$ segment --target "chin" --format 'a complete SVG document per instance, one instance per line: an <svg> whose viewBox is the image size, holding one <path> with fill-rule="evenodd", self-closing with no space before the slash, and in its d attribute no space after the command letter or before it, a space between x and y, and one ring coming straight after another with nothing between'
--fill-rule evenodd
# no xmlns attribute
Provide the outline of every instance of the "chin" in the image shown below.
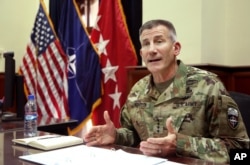
<svg viewBox="0 0 250 165"><path fill-rule="evenodd" d="M163 69L159 68L159 66L149 66L146 68L150 71L149 72L154 73L161 72L159 71Z"/></svg>

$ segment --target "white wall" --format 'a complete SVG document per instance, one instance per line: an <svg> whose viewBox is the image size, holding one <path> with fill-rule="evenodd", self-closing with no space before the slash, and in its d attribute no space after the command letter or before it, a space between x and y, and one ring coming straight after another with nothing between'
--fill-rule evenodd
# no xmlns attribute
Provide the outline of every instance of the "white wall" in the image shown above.
<svg viewBox="0 0 250 165"><path fill-rule="evenodd" d="M20 65L21 60L26 50L26 45L27 45L29 41L32 28L35 20L35 16L38 10L39 4L39 0L0 0L0 50L9 51L14 51L15 55L16 65L16 71ZM4 70L4 57L0 56L0 72ZM48 1L50 0L46 0L44 1L48 9Z"/></svg>
<svg viewBox="0 0 250 165"><path fill-rule="evenodd" d="M250 1L248 0L236 0L238 1L230 0L225 0L226 2L226 10L227 16L226 14L225 33L225 41L226 45L225 54L225 63L228 63L234 65L240 64L245 65L250 65L250 17L249 19L250 11Z"/></svg>
<svg viewBox="0 0 250 165"><path fill-rule="evenodd" d="M201 13L202 17L201 21L202 27L202 51L200 57L201 55L201 63L226 64L224 58L226 46L225 48L226 43L225 36L225 28L226 18L225 20L226 13L225 0L211 0L207 1L203 1L201 8Z"/></svg>
<svg viewBox="0 0 250 165"><path fill-rule="evenodd" d="M248 18L250 14L249 8L250 4L250 0L171 0L159 0L155 1L149 0L143 0L143 22L155 18L163 18L172 21L176 28L179 41L182 43L182 52L178 57L188 64L203 63L208 63L226 65L250 65L250 19Z"/></svg>
<svg viewBox="0 0 250 165"><path fill-rule="evenodd" d="M178 58L190 63L200 63L201 59L201 21L201 0L158 0L154 1L150 0L143 0L143 22L152 19L166 19L171 21L175 26L177 33L177 37L180 42L181 40L182 48L182 52Z"/></svg>

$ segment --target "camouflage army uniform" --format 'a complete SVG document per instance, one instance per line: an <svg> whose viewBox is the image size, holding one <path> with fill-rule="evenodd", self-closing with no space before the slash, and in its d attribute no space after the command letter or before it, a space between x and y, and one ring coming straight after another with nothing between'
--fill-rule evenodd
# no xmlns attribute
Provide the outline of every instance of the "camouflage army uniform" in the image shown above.
<svg viewBox="0 0 250 165"><path fill-rule="evenodd" d="M170 85L161 95L152 84L152 77L149 75L140 80L134 85L122 110L121 115L121 122L122 128L117 129L116 144L131 146L135 146L139 145L140 141L144 141L150 137L162 137L167 136L166 119L171 116L173 125L177 133L177 154L218 162L229 162L229 149L234 148L249 148L249 139L240 113L236 104L231 98L223 85L216 75L212 73L192 67L184 65L181 61L178 61L179 67L176 75L173 81Z"/></svg>

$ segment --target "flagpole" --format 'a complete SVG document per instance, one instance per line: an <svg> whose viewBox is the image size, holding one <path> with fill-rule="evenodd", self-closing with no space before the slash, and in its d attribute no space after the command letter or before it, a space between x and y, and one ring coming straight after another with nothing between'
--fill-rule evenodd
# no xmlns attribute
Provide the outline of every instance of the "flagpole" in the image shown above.
<svg viewBox="0 0 250 165"><path fill-rule="evenodd" d="M88 25L90 25L89 21L90 13L90 0L87 0L87 27L91 27Z"/></svg>

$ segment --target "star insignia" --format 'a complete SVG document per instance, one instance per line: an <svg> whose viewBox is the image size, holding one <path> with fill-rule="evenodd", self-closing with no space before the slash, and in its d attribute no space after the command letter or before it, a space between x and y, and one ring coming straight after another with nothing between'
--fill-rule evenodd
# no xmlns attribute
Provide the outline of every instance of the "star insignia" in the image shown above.
<svg viewBox="0 0 250 165"><path fill-rule="evenodd" d="M100 20L101 16L99 14L96 19L95 23L93 27L93 29L97 29L95 30L100 31L100 29L98 25L98 21Z"/></svg>
<svg viewBox="0 0 250 165"><path fill-rule="evenodd" d="M99 42L94 45L97 47L99 55L100 54L104 53L102 54L107 55L106 47L109 42L109 40L103 40L103 36L100 34Z"/></svg>
<svg viewBox="0 0 250 165"><path fill-rule="evenodd" d="M115 92L116 93L110 94L108 95L114 100L113 107L113 111L117 105L118 108L120 108L120 104L119 100L121 96L121 92L118 92L118 88L116 85Z"/></svg>
<svg viewBox="0 0 250 165"><path fill-rule="evenodd" d="M109 79L111 79L116 82L117 81L116 78L115 74L118 69L118 66L112 66L109 60L108 59L106 65L102 70L102 71L105 77L104 80L105 84Z"/></svg>

